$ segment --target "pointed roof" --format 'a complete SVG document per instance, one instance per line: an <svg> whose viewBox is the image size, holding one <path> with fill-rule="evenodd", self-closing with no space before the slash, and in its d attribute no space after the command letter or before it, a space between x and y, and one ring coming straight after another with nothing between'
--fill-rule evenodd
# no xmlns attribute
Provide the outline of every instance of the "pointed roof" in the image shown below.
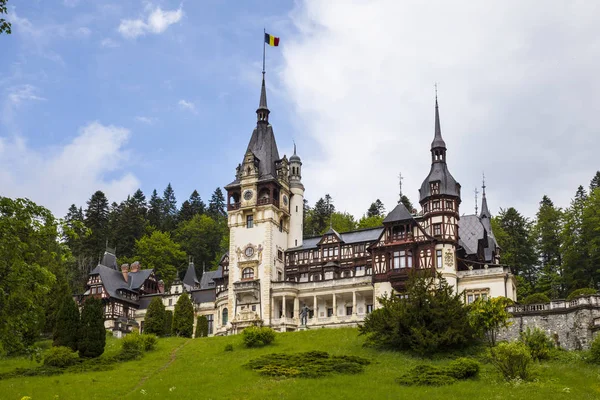
<svg viewBox="0 0 600 400"><path fill-rule="evenodd" d="M414 219L408 210L403 203L399 203L385 218L383 221L384 224L389 223Z"/></svg>
<svg viewBox="0 0 600 400"><path fill-rule="evenodd" d="M296 145L294 142L294 152L292 156L290 157L289 161L291 162L296 161L300 162L300 157L297 155L296 150Z"/></svg>
<svg viewBox="0 0 600 400"><path fill-rule="evenodd" d="M183 279L183 283L188 286L193 287L198 286L200 282L197 278L197 276L193 262L190 262L188 266L187 270Z"/></svg>
<svg viewBox="0 0 600 400"><path fill-rule="evenodd" d="M482 203L481 212L479 217L481 218L485 217L489 219L491 218L491 214L488 208L487 202L485 188L486 190L485 180L485 176L483 182L482 187L483 191L482 196Z"/></svg>
<svg viewBox="0 0 600 400"><path fill-rule="evenodd" d="M446 145L445 142L442 137L441 130L439 113L439 109L437 95L436 93L435 104L435 128L434 139L431 145L431 149L438 148L442 148L446 149Z"/></svg>
<svg viewBox="0 0 600 400"><path fill-rule="evenodd" d="M271 125L263 124L258 123L253 132L246 152L250 151L259 161L259 180L269 179L273 179L277 176L276 169L276 162L280 160L277 146L274 134Z"/></svg>
<svg viewBox="0 0 600 400"><path fill-rule="evenodd" d="M263 73L261 92L260 97L259 106L258 110L267 110L268 112L266 93L265 76L263 71Z"/></svg>

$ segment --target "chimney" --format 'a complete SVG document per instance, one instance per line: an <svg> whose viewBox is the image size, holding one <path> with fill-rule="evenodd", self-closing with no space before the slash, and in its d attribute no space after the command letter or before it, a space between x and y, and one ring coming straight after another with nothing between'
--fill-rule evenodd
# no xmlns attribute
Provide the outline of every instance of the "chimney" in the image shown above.
<svg viewBox="0 0 600 400"><path fill-rule="evenodd" d="M159 280L158 283L158 292L160 293L164 293L164 282L163 280Z"/></svg>
<svg viewBox="0 0 600 400"><path fill-rule="evenodd" d="M129 264L122 264L121 267L121 271L123 275L125 282L128 282Z"/></svg>
<svg viewBox="0 0 600 400"><path fill-rule="evenodd" d="M130 272L138 272L140 269L140 265L139 261L135 261L135 262L131 264L130 268Z"/></svg>

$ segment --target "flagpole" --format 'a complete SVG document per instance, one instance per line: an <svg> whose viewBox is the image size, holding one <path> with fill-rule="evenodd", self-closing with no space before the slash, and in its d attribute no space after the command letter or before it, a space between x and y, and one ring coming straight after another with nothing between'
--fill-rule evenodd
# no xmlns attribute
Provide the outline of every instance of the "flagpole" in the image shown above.
<svg viewBox="0 0 600 400"><path fill-rule="evenodd" d="M265 51L266 43L265 39L266 35L266 30L264 27L263 42L263 64L262 73L264 78L265 70Z"/></svg>

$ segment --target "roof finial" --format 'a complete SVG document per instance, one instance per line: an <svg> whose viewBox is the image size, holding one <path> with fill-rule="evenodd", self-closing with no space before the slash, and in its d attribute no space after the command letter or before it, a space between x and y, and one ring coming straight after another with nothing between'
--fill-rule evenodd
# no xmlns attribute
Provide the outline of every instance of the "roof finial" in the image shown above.
<svg viewBox="0 0 600 400"><path fill-rule="evenodd" d="M485 198L485 191L486 187L485 182L485 175L483 171L482 174L482 183L483 195Z"/></svg>
<svg viewBox="0 0 600 400"><path fill-rule="evenodd" d="M402 200L402 182L404 178L400 172L398 176L399 182L399 198L398 202L399 204Z"/></svg>
<svg viewBox="0 0 600 400"><path fill-rule="evenodd" d="M437 148L441 148L445 149L446 147L445 143L442 137L441 131L441 127L439 113L438 98L437 87L437 83L435 83L435 128L434 139L431 146L431 149ZM444 161L443 159L440 161Z"/></svg>
<svg viewBox="0 0 600 400"><path fill-rule="evenodd" d="M477 188L474 189L475 201L475 215L479 214L478 213L478 194L479 192Z"/></svg>
<svg viewBox="0 0 600 400"><path fill-rule="evenodd" d="M491 218L491 214L488 207L487 202L485 189L486 189L485 179L485 175L486 174L482 173L482 191L483 189L482 198L482 202L480 218L483 217Z"/></svg>
<svg viewBox="0 0 600 400"><path fill-rule="evenodd" d="M258 122L268 123L268 117L270 112L267 106L266 90L264 70L263 72L260 99L258 108L256 112L257 114L257 118Z"/></svg>
<svg viewBox="0 0 600 400"><path fill-rule="evenodd" d="M295 140L293 140L294 148L294 153L292 154L296 155L296 145Z"/></svg>

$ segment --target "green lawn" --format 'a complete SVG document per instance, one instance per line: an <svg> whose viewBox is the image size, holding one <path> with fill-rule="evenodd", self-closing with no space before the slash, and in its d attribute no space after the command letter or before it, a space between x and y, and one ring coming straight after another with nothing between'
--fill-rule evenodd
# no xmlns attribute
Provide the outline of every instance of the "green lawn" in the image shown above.
<svg viewBox="0 0 600 400"><path fill-rule="evenodd" d="M538 366L537 380L531 383L509 384L502 381L491 365L483 365L478 380L464 381L445 387L402 387L394 382L395 378L411 367L422 361L401 353L383 352L362 347L363 339L357 335L356 329L319 329L295 333L278 334L274 344L263 349L246 349L242 347L241 336L197 339L168 338L160 340L157 349L146 354L142 360L122 363L112 370L103 372L73 373L48 377L31 377L0 380L0 399L19 399L27 394L34 400L49 399L313 399L522 399L530 400L541 399L600 399L600 368L579 362L562 363L557 361L546 362ZM249 360L265 353L278 352L295 352L321 349L335 355L356 355L370 359L373 363L365 367L365 372L357 375L335 375L318 379L295 379L279 380L263 377L241 366ZM0 372L35 364L24 359L0 360ZM107 345L111 354L118 350L118 340L110 340ZM234 352L224 352L224 346L229 343L234 345ZM447 363L446 359L435 363Z"/></svg>

